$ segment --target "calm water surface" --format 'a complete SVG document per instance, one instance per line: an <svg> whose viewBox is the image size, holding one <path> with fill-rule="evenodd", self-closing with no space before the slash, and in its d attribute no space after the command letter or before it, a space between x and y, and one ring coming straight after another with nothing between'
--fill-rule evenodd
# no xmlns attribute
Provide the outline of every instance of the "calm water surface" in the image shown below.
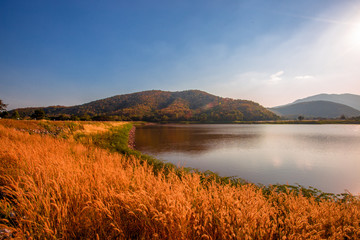
<svg viewBox="0 0 360 240"><path fill-rule="evenodd" d="M316 187L327 192L340 193L347 190L354 194L360 194L360 125L229 125L225 124L207 125L177 125L153 125L137 127L136 134L136 148L142 152L181 166L186 166L216 172L223 176L238 176L251 182L265 184L285 183Z"/></svg>

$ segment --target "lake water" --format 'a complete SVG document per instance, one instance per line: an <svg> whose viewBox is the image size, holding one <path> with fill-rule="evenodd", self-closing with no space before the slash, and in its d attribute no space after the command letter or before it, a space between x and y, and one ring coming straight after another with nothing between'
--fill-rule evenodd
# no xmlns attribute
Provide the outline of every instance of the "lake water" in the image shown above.
<svg viewBox="0 0 360 240"><path fill-rule="evenodd" d="M142 152L181 166L197 168L203 170L210 170L218 173L222 176L237 176L254 183L269 184L300 184L307 187L312 186L326 192L341 193L347 190L354 194L360 194L360 125L247 125L221 124L175 125L150 125L137 127L135 140L136 148Z"/></svg>

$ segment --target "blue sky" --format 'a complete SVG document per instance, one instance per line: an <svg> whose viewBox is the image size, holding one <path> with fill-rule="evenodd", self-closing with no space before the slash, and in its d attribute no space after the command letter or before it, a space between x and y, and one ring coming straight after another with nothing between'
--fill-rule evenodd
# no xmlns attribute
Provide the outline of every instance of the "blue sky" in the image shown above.
<svg viewBox="0 0 360 240"><path fill-rule="evenodd" d="M8 109L31 106L74 105L116 95L154 89L174 91L198 89L223 97L253 100L267 107L289 103L297 99L320 93L360 93L360 0L304 0L300 1L278 0L250 0L246 1L224 0L122 1L69 0L57 1L33 0L1 0L0 5L0 99L9 104Z"/></svg>

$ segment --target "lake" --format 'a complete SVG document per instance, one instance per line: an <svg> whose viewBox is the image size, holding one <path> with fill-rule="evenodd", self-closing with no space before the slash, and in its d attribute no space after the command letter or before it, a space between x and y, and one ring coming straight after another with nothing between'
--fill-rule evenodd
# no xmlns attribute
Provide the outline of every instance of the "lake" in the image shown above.
<svg viewBox="0 0 360 240"><path fill-rule="evenodd" d="M168 124L164 125L154 125L138 126L136 130L135 143L137 150L163 160L182 166L214 171L223 176L236 176L254 183L269 184L299 184L306 187L311 186L326 192L341 193L347 190L354 194L360 194L360 125L269 125L205 124L182 125L177 124Z"/></svg>

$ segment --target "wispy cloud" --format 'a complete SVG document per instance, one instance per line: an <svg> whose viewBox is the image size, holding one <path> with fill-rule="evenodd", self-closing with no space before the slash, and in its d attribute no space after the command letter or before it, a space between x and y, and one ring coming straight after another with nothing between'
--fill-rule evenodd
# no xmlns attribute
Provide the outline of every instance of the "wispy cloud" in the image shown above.
<svg viewBox="0 0 360 240"><path fill-rule="evenodd" d="M301 76L295 76L294 79L299 80L304 80L313 79L316 77L309 75L305 75Z"/></svg>
<svg viewBox="0 0 360 240"><path fill-rule="evenodd" d="M313 17L304 15L286 14L285 15L293 17L298 18L306 19L315 21L320 22L334 24L351 25L356 25L356 23L348 21L339 20L327 18L317 17Z"/></svg>
<svg viewBox="0 0 360 240"><path fill-rule="evenodd" d="M270 82L273 83L277 83L281 81L282 79L281 77L284 73L284 71L280 70L282 71L278 71L277 73L271 75L270 78Z"/></svg>

